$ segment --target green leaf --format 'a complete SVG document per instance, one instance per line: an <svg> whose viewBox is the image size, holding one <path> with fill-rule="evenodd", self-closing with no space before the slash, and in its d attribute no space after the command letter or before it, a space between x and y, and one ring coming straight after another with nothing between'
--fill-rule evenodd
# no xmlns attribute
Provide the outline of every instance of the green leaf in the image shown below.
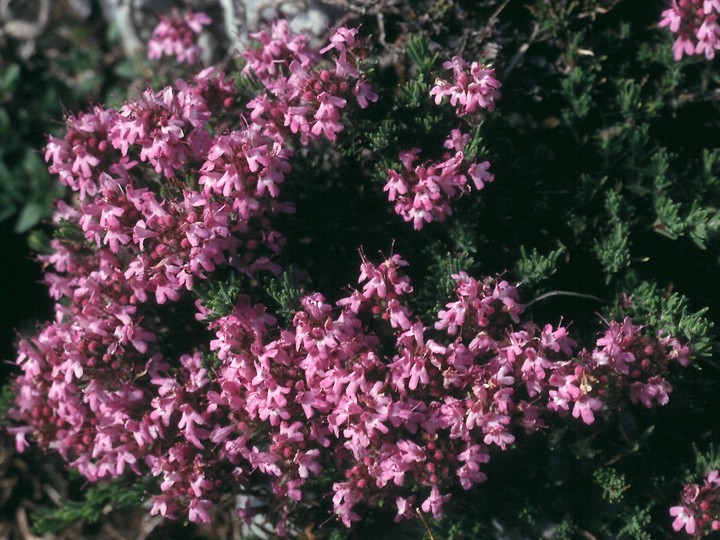
<svg viewBox="0 0 720 540"><path fill-rule="evenodd" d="M19 80L20 72L20 65L13 63L8 67L2 75L2 79L0 81L0 91L11 91L16 82Z"/></svg>
<svg viewBox="0 0 720 540"><path fill-rule="evenodd" d="M411 60L418 68L421 73L429 73L438 58L438 54L430 54L428 42L426 37L422 35L411 36L408 42L407 51L408 56Z"/></svg>
<svg viewBox="0 0 720 540"><path fill-rule="evenodd" d="M39 223L41 219L47 215L48 209L44 206L36 202L29 202L23 207L15 227L15 232L19 234L27 232Z"/></svg>
<svg viewBox="0 0 720 540"><path fill-rule="evenodd" d="M154 478L133 479L132 484L126 479L121 478L105 483L99 482L85 490L83 500L66 500L61 508L42 508L33 515L33 527L37 533L42 534L49 532L60 532L79 521L84 521L88 523L95 523L112 510L136 506L147 498L147 493L154 482Z"/></svg>
<svg viewBox="0 0 720 540"><path fill-rule="evenodd" d="M22 171L27 174L30 182L34 183L36 185L48 183L49 177L45 164L37 153L31 150L26 150L22 164Z"/></svg>
<svg viewBox="0 0 720 540"><path fill-rule="evenodd" d="M134 61L131 57L120 62L114 67L113 72L118 76L125 79L132 80L140 76L140 74Z"/></svg>
<svg viewBox="0 0 720 540"><path fill-rule="evenodd" d="M561 245L558 249L553 250L546 254L541 254L535 247L529 254L524 246L520 246L520 253L521 257L516 264L516 270L524 282L532 284L544 281L556 273L560 257L566 252L566 248Z"/></svg>

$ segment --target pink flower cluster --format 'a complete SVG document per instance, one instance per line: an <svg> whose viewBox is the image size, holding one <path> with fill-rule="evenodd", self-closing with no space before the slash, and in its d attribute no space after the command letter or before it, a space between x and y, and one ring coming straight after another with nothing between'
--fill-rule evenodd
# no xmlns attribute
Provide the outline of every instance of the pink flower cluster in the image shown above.
<svg viewBox="0 0 720 540"><path fill-rule="evenodd" d="M467 161L464 150L470 139L470 135L455 128L442 145L446 149L441 161L428 161L418 164L421 149L417 148L401 152L399 158L404 170L399 172L393 169L387 170L388 178L384 188L390 202L394 202L395 212L408 222L412 222L414 229L421 230L427 222L442 221L452 213L451 202L471 189L471 182L477 190L483 189L486 183L494 180L494 175L489 172L490 163L486 160L480 163ZM430 93L435 99L435 103L440 105L444 97L449 97L458 117L478 112L478 109L494 110L496 100L500 98L499 88L500 84L494 76L494 71L474 61L469 67L467 63L458 56L443 64L444 69L453 69L454 83L438 78Z"/></svg>
<svg viewBox="0 0 720 540"><path fill-rule="evenodd" d="M176 302L222 264L252 275L272 265L269 257L280 249L282 238L270 228L269 217L282 210L266 185L282 181L282 175L289 170L288 153L254 127L212 137L203 124L211 115L208 98L232 99L234 89L223 76L206 69L190 83L156 92L149 91L117 111L95 107L91 112L68 118L65 138L49 138L46 155L50 168L76 195L74 206L59 202L54 223L70 235L52 240L53 253L40 258L47 266L46 280L55 303L55 318L33 339L20 342L18 362L24 373L17 379L18 393L16 415L29 425L16 429L19 447L25 447L25 434L31 430L38 441L54 449L91 481L121 474L128 468L140 474L139 465L166 430L163 419L140 415L152 403L157 391L148 386L166 366L155 343L166 327L155 322L154 306ZM242 176L225 196L215 177L230 176L229 170ZM231 161L221 159L228 139L236 143ZM192 180L189 171L204 170L199 180ZM184 356L179 362L191 364Z"/></svg>
<svg viewBox="0 0 720 540"><path fill-rule="evenodd" d="M231 465L234 485L248 488L259 473L268 480L275 496L287 500L285 511L306 496L307 479L334 469L343 475L333 483L333 509L346 526L361 518L355 507L394 500L399 518L410 517L415 506L439 519L454 482L467 489L485 480L484 465L489 461L493 447L503 451L515 442L517 429L530 434L544 429L546 415L570 411L588 425L594 421L593 411L618 406L634 382L641 384L663 372L672 360L686 361L688 351L673 339L644 337L629 321L611 326L598 341L598 349L572 357L575 345L564 327L542 329L529 322L517 327L522 309L514 286L488 277L480 282L464 274L457 275L457 299L440 312L433 326L425 326L406 304L413 285L400 271L408 264L397 255L376 266L365 259L360 268L361 287L331 306L319 292L304 296L290 328L282 329L264 307L243 296L230 314L208 324L217 337L209 344L218 360L208 383L180 391L177 381L165 377L162 387L178 389L166 398L161 415L172 419L166 425L183 428L185 462L215 486L212 472ZM166 487L156 499L155 510L171 516L179 501L187 508L214 497L215 487L193 490L177 466L163 457L153 459ZM182 376L184 380L206 380L209 372L197 360L195 371ZM580 359L594 356L608 369L594 374ZM620 380L627 364L640 363L631 383ZM617 375L607 389L597 384L599 377ZM382 342L392 338L394 352L383 353ZM182 420L190 413L194 427Z"/></svg>
<svg viewBox="0 0 720 540"><path fill-rule="evenodd" d="M195 64L203 51L198 44L198 38L204 26L211 25L212 19L206 14L201 12L195 13L188 11L183 15L174 9L169 16L160 15L160 21L153 31L152 36L148 44L148 59L159 59L164 55L173 56L181 63Z"/></svg>
<svg viewBox="0 0 720 540"><path fill-rule="evenodd" d="M289 167L289 153L254 126L212 137L205 126L211 114L206 97L224 96L221 102L232 99L233 87L224 77L209 69L199 74L193 82L155 92L148 90L137 100L125 104L119 111L96 109L89 113L69 118L65 139L50 138L46 153L51 172L58 173L61 181L79 194L79 204L74 207L63 206L62 220L74 223L93 247L100 263L114 269L123 268L123 279L134 299L143 303L151 293L158 303L179 299L182 290L192 290L195 279L204 277L226 261L249 273L268 266L267 257L259 254L264 250L269 254L279 251L281 236L270 230L266 217L285 209L272 199L279 191L268 187L281 183ZM54 240L55 253L47 259L61 272L73 272L74 256L68 244ZM83 267L77 276L52 278L51 293L56 299L64 296L86 278ZM188 169L202 171L195 187L184 181ZM162 197L158 189L165 184L174 191L174 197ZM228 151L232 152L231 160L223 157ZM145 161L152 167L140 166Z"/></svg>
<svg viewBox="0 0 720 540"><path fill-rule="evenodd" d="M485 109L491 112L495 109L495 103L501 96L499 90L501 84L495 77L495 70L476 62L469 64L461 58L456 56L443 64L444 68L453 72L453 82L438 78L429 94L435 97L435 103L439 105L445 97L449 97L450 102L455 108L458 116L463 116L474 113L481 109Z"/></svg>
<svg viewBox="0 0 720 540"><path fill-rule="evenodd" d="M674 517L673 528L677 532L683 529L694 538L701 538L720 530L720 475L717 470L712 470L706 477L702 485L694 484L686 485L682 493L682 504L670 508L670 515Z"/></svg>
<svg viewBox="0 0 720 540"><path fill-rule="evenodd" d="M298 135L304 145L323 136L331 141L335 141L338 133L345 129L339 119L351 96L360 108L365 108L378 97L363 76L361 65L365 52L357 36L357 29L340 28L331 38L328 46L320 50L319 54L333 53L333 66L320 69L314 67L318 53L309 52L305 36L291 36L287 21L281 20L274 23L270 30L264 30L254 35L261 45L259 49L250 49L243 54L248 62L244 72L251 73L263 84L267 91L249 102L250 118L253 123L266 127L280 124L294 135Z"/></svg>
<svg viewBox="0 0 720 540"><path fill-rule="evenodd" d="M659 24L660 27L668 27L671 32L677 36L673 47L675 60L679 60L685 55L703 55L708 59L713 59L716 53L720 48L720 26L717 21L720 14L720 0L673 0L669 8L662 12L662 18Z"/></svg>
<svg viewBox="0 0 720 540"><path fill-rule="evenodd" d="M444 161L416 164L422 149L416 148L400 153L400 160L403 166L403 171L388 170L388 180L384 187L390 201L395 203L394 209L405 221L412 222L414 229L419 230L427 223L434 221L442 221L452 213L451 202L462 194L471 191L470 181L478 191L483 188L485 183L494 181L494 175L489 172L490 163L486 161L479 163L467 163L463 150L470 138L469 134L464 134L456 128L443 145L448 150L443 157Z"/></svg>
<svg viewBox="0 0 720 540"><path fill-rule="evenodd" d="M186 513L191 521L209 521L212 504L222 493L249 490L259 482L268 482L276 498L285 499L284 512L303 499L308 478L336 469L344 476L333 483L333 509L347 526L360 518L355 506L394 500L399 518L411 516L415 506L439 518L455 481L466 489L485 480L484 465L490 460L492 449L505 450L515 442L518 429L529 434L544 430L547 415L570 413L590 425L599 411L618 407L636 384L662 387L665 394L654 402L664 404L671 386L661 377L671 361L686 363L688 350L670 337L646 337L631 322L612 323L592 351L574 352L576 345L565 328L519 323L522 310L515 286L490 278L478 281L463 273L456 275L456 296L428 327L405 305L413 284L400 271L407 263L396 255L377 266L363 260L360 282L363 286L331 306L319 292L305 296L290 328L282 329L264 307L241 295L231 313L206 324L216 337L209 344L217 359L211 363L197 350L181 356L177 362L165 361L154 343L158 336L142 328L141 305L119 305L124 281L120 272L90 299L74 300L83 312L65 311L66 322L52 323L34 343L23 342L19 361L25 372L18 381L21 391L15 415L29 424L17 430L20 443L29 429L40 442L57 449L90 480L118 475L128 469L140 474L148 470L162 481L152 511L171 517ZM383 353L382 341L392 338L394 352ZM200 303L198 317L208 314Z"/></svg>
<svg viewBox="0 0 720 540"><path fill-rule="evenodd" d="M673 361L687 366L690 350L668 335L649 336L629 320L610 323L592 350L577 350L565 327L522 322L517 288L505 281L457 273L454 297L433 321L423 321L408 305L414 290L398 254L376 265L363 257L357 287L333 305L318 291L303 296L290 324L283 328L249 288L219 317L195 295L200 281L215 277L217 271L241 273L254 280L262 270L275 272L284 237L272 228L275 216L293 209L279 199L291 168L292 149L321 137L334 141L349 96L361 107L376 99L360 70L362 51L355 30L340 28L326 48L314 54L281 23L257 35L262 47L247 54L248 67L267 89L247 104L251 123L242 122L233 84L211 68L157 92L150 90L116 110L98 107L68 119L65 138L50 138L45 156L50 168L73 193L72 204L58 203L53 253L42 257L50 293L56 301L54 319L19 345L16 405L11 412L18 448L28 445L27 436L60 454L91 482L131 473L158 477L152 513L209 522L214 504L228 495L272 493L280 503L271 507L282 533L293 510L331 490L334 513L348 526L360 518L360 506L394 502L399 520L419 509L438 518L455 485L468 489L486 479L484 468L494 452L510 449L520 434L543 431L550 417L573 416L588 425L630 401L648 407L665 404L672 389L664 376ZM417 151L405 155L406 170L391 188L397 200L412 193L444 208L438 192L446 199L491 180L486 164L465 164L462 151L468 136L453 131L444 163L416 167ZM330 68L319 63L326 52L334 56ZM239 516L251 520L253 508L240 508ZM448 210L428 215L441 220Z"/></svg>

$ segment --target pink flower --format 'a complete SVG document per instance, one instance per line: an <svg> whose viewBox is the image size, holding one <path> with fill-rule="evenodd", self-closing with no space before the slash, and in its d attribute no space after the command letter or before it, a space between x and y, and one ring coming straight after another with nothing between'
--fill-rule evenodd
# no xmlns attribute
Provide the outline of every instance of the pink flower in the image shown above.
<svg viewBox="0 0 720 540"><path fill-rule="evenodd" d="M317 136L324 134L330 141L336 141L336 134L343 130L343 125L339 122L340 116L339 110L346 106L347 101L341 98L324 92L318 95L317 98L319 105L314 115L316 121L311 129L311 133Z"/></svg>
<svg viewBox="0 0 720 540"><path fill-rule="evenodd" d="M691 535L695 534L696 526L695 517L693 513L684 506L674 506L676 507L671 507L669 511L670 515L675 517L672 526L675 531L679 531L684 528L686 532Z"/></svg>
<svg viewBox="0 0 720 540"><path fill-rule="evenodd" d="M182 16L176 9L168 17L160 15L160 21L153 31L152 37L148 44L148 59L159 59L164 55L173 56L181 63L195 64L202 51L197 42L198 35L202 32L202 27L212 24L212 19L204 13L193 13L188 11Z"/></svg>
<svg viewBox="0 0 720 540"><path fill-rule="evenodd" d="M301 66L306 67L315 61L317 55L309 49L307 36L301 34L292 35L288 21L281 19L274 22L269 30L265 29L250 35L261 45L257 49L249 48L242 54L248 62L244 69L245 73L252 72L264 83L270 84L284 74L293 60L298 61Z"/></svg>
<svg viewBox="0 0 720 540"><path fill-rule="evenodd" d="M438 487L435 483L432 487L430 496L422 503L421 507L424 512L431 513L435 519L442 519L442 508L445 502L446 502L451 498L451 494L441 495L439 491Z"/></svg>
<svg viewBox="0 0 720 540"><path fill-rule="evenodd" d="M396 497L395 501L397 508L397 514L395 520L396 521L403 519L410 519L414 517L412 510L414 506L415 498L416 497L412 496L408 498L400 497Z"/></svg>
<svg viewBox="0 0 720 540"><path fill-rule="evenodd" d="M212 508L212 503L210 500L193 498L188 507L188 518L190 522L206 523L210 523L211 521L210 509Z"/></svg>
<svg viewBox="0 0 720 540"><path fill-rule="evenodd" d="M707 16L696 32L697 42L695 50L695 54L703 54L709 60L713 59L715 55L715 51L720 48L720 25L718 25L716 14Z"/></svg>
<svg viewBox="0 0 720 540"><path fill-rule="evenodd" d="M600 399L584 394L579 397L575 402L572 413L575 418L581 417L584 423L589 425L593 423L595 419L594 416L594 412L603 409L603 403Z"/></svg>
<svg viewBox="0 0 720 540"><path fill-rule="evenodd" d="M161 493L154 497L152 513L204 523L211 519L213 503L244 492L266 493L278 501L262 507L277 512L278 532L287 527L285 511L304 497L316 498L321 474L333 483L333 511L348 526L361 518L358 508L395 501L398 517L410 517L417 506L438 519L457 484L466 489L485 480L490 451L510 451L520 429L529 435L546 427L553 410L569 422L593 423L599 410L638 401L648 407L667 402L671 386L664 377L672 361L687 365L692 351L670 335L653 335L628 320L610 323L593 350L579 350L565 327L523 322L518 287L498 277L475 278L461 270L451 276L455 286L434 321L417 312L406 262L397 252L375 264L362 254L357 283L334 304L328 291L303 290L293 313L276 320L279 305L257 303L270 298L261 282L278 274L283 238L273 227L279 214L293 211L281 198L289 176L292 149L301 158L339 138L347 113L378 99L363 75L365 49L355 29L340 28L320 55L310 50L305 37L292 35L286 21L256 34L260 47L246 51L248 69L263 85L238 122L234 82L210 68L192 78L127 101L119 111L98 108L69 119L64 138L49 138L45 154L50 168L73 193L58 206L53 221L79 233L77 244L57 235L51 255L41 257L55 306L54 319L18 345L16 399L9 415L18 448L23 449L32 437L46 449L53 449L91 482L131 473L155 476ZM400 151L398 171L389 171L385 189L398 214L418 228L450 216L455 200L493 180L489 162L468 159L470 135L454 128L436 149ZM445 66L453 71L453 81L439 81L433 97L440 103L447 97L460 116L494 107L500 89L491 69L455 58ZM188 14L175 27L168 18L155 38L157 50L194 62L196 38L209 19ZM695 505L709 504L720 481L715 470L702 483L689 485L683 493L682 527L688 528L688 516L701 516ZM696 530L710 526L694 517Z"/></svg>
<svg viewBox="0 0 720 540"><path fill-rule="evenodd" d="M474 184L476 189L483 189L486 183L494 181L495 178L493 174L489 172L490 163L487 160L479 164L474 163L468 168L468 173Z"/></svg>
<svg viewBox="0 0 720 540"><path fill-rule="evenodd" d="M355 48L355 38L358 32L358 28L348 28L343 26L337 29L334 34L330 38L330 44L319 51L321 55L332 49L335 49L342 52L349 48L350 49Z"/></svg>

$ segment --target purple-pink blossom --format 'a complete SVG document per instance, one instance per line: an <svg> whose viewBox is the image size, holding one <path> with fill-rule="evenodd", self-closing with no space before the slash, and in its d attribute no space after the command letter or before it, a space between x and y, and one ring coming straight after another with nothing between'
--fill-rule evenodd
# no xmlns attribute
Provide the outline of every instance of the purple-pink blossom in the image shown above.
<svg viewBox="0 0 720 540"><path fill-rule="evenodd" d="M294 135L298 135L303 146L322 137L334 142L339 133L343 131L342 112L348 105L350 98L362 109L379 99L361 72L359 64L364 57L363 46L360 39L356 39L357 30L340 27L330 38L331 44L317 53L309 49L306 36L292 35L287 21L281 20L274 22L270 29L262 30L253 36L261 43L259 49L250 49L243 54L247 61L244 71L255 76L268 89L266 93L258 96L249 102L250 116L255 124L268 127L274 132L280 127ZM319 67L320 55L328 56L333 65ZM279 119L283 119L281 126L277 125Z"/></svg>
<svg viewBox="0 0 720 540"><path fill-rule="evenodd" d="M675 531L683 531L694 538L701 538L720 531L720 476L717 470L713 469L707 473L701 484L688 484L683 487L681 504L669 508L669 515L674 518L672 525Z"/></svg>
<svg viewBox="0 0 720 540"><path fill-rule="evenodd" d="M501 84L495 77L495 70L478 62L468 63L458 56L454 56L451 60L444 63L442 68L452 71L453 77L452 82L441 78L437 78L433 87L430 91L430 96L434 96L435 103L439 105L445 97L449 98L450 104L454 107L458 116L463 116L475 113L481 108L493 112L496 102L501 96L499 91Z"/></svg>
<svg viewBox="0 0 720 540"><path fill-rule="evenodd" d="M673 47L674 59L679 60L684 56L690 56L694 54L705 56L709 60L713 59L720 46L720 25L718 25L718 15L720 15L720 3L715 0L672 0L669 7L663 11L659 27L667 27L676 37Z"/></svg>
<svg viewBox="0 0 720 540"><path fill-rule="evenodd" d="M400 153L399 158L404 170L396 171L390 168L387 172L387 181L383 189L388 195L388 200L394 203L395 212L406 221L413 223L413 228L417 230L434 221L444 221L452 212L451 203L463 194L471 190L471 181L477 190L483 189L486 183L494 181L494 175L489 172L490 163L486 161L479 164L475 162L468 163L465 158L462 147L468 136L461 134L459 130L453 130L450 136L445 142L444 147L455 152L445 152L442 161L417 164L421 151L418 147Z"/></svg>
<svg viewBox="0 0 720 540"><path fill-rule="evenodd" d="M182 63L195 64L203 51L198 44L198 37L204 27L212 24L212 20L206 13L187 11L181 15L176 9L168 16L160 15L160 21L153 31L152 36L148 44L148 59L158 59L165 55L175 57L178 62Z"/></svg>

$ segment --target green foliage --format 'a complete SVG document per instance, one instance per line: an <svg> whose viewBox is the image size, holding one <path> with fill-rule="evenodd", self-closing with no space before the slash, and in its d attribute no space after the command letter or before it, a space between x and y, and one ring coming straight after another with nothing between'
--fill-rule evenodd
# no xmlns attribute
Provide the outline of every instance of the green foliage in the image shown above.
<svg viewBox="0 0 720 540"><path fill-rule="evenodd" d="M563 245L545 254L541 254L535 247L529 254L525 246L520 246L520 257L516 264L516 271L524 283L531 285L539 283L546 280L556 273L561 257L566 253L566 249Z"/></svg>
<svg viewBox="0 0 720 540"><path fill-rule="evenodd" d="M544 34L548 34L555 37L559 36L567 32L570 28L574 20L574 16L577 12L580 6L580 0L563 0L555 2L548 2L541 0L535 0L528 8L537 24L540 31Z"/></svg>
<svg viewBox="0 0 720 540"><path fill-rule="evenodd" d="M37 511L33 517L33 528L37 534L54 533L60 532L77 522L94 523L98 521L111 511L136 506L144 501L152 484L152 478L142 479L133 478L131 482L125 479L115 480L111 482L94 484L83 492L83 500L68 500L62 507L54 509L47 508Z"/></svg>
<svg viewBox="0 0 720 540"><path fill-rule="evenodd" d="M632 79L618 81L617 84L619 90L618 99L619 108L622 115L629 118L636 118L639 114L643 105L641 98L641 86Z"/></svg>
<svg viewBox="0 0 720 540"><path fill-rule="evenodd" d="M622 525L613 536L619 540L650 540L652 537L648 529L651 523L652 518L651 514L652 504L645 507L640 507L636 506L628 508L621 513L619 519Z"/></svg>
<svg viewBox="0 0 720 540"><path fill-rule="evenodd" d="M427 102L429 98L428 96L431 86L425 81L423 76L421 74L417 79L411 80L402 86L400 96L399 104L405 108L412 109L418 108Z"/></svg>
<svg viewBox="0 0 720 540"><path fill-rule="evenodd" d="M673 183L672 179L668 177L668 173L670 166L670 156L666 148L661 147L652 155L647 173L654 182L657 191L660 193L664 192L667 188L671 187Z"/></svg>
<svg viewBox="0 0 720 540"><path fill-rule="evenodd" d="M254 98L263 88L261 83L253 76L238 70L234 78L236 88L240 96L248 100Z"/></svg>
<svg viewBox="0 0 720 540"><path fill-rule="evenodd" d="M654 224L654 228L657 232L666 236L672 239L676 239L683 235L688 223L680 217L680 205L668 197L663 195L656 197L655 208L657 215L657 219Z"/></svg>
<svg viewBox="0 0 720 540"><path fill-rule="evenodd" d="M685 479L686 483L695 483L701 478L705 477L711 470L716 470L720 469L720 445L714 444L708 445L706 449L701 451L695 443L692 447L695 459L695 467L693 471L689 472Z"/></svg>
<svg viewBox="0 0 720 540"><path fill-rule="evenodd" d="M720 148L710 149L704 148L702 156L702 171L704 184L710 187L717 187L718 183L720 183Z"/></svg>
<svg viewBox="0 0 720 540"><path fill-rule="evenodd" d="M623 500L624 492L629 488L625 476L611 467L603 467L595 470L593 474L595 481L601 489L603 499L610 503L617 504Z"/></svg>
<svg viewBox="0 0 720 540"><path fill-rule="evenodd" d="M85 236L83 231L78 227L76 223L63 219L61 219L54 230L54 238L72 244L80 246L89 244Z"/></svg>
<svg viewBox="0 0 720 540"><path fill-rule="evenodd" d="M46 31L50 35L45 37L29 58L18 52L19 43L7 43L7 37L3 37L2 61L0 65L0 193L0 220L14 219L16 233L26 233L50 215L54 200L63 196L64 191L61 185L49 175L41 155L47 134L59 135L62 131L61 118L69 111L75 112L86 109L89 103L105 103L112 106L121 104L125 97L128 81L149 77L152 73L141 56L117 59L118 34L108 27L104 33L94 19L86 25L70 24L66 21L56 27L51 23ZM63 17L60 10L51 17Z"/></svg>
<svg viewBox="0 0 720 540"><path fill-rule="evenodd" d="M13 385L11 384L3 384L0 388L0 428L6 427L8 423L8 419L7 416L10 409L13 405L15 397Z"/></svg>
<svg viewBox="0 0 720 540"><path fill-rule="evenodd" d="M580 67L574 67L569 72L568 76L561 80L561 87L562 93L569 103L571 108L563 110L563 118L566 124L572 126L577 126L579 122L586 119L591 109L593 101L591 93L594 87L596 80L596 74L586 71Z"/></svg>
<svg viewBox="0 0 720 540"><path fill-rule="evenodd" d="M687 225L686 229L692 241L701 249L706 249L706 242L720 230L720 210L713 208L702 208L697 201L694 201L686 217Z"/></svg>
<svg viewBox="0 0 720 540"><path fill-rule="evenodd" d="M41 159L34 149L23 146L22 133L10 119L9 115L0 103L0 137L4 142L0 150L0 220L7 219L19 212L15 227L16 233L25 233L50 214L52 201L63 193L62 186L52 181Z"/></svg>
<svg viewBox="0 0 720 540"><path fill-rule="evenodd" d="M348 540L349 536L349 531L335 528L330 533L327 538L327 540Z"/></svg>
<svg viewBox="0 0 720 540"><path fill-rule="evenodd" d="M300 298L305 294L302 288L298 286L293 276L292 267L282 273L278 278L270 279L265 282L265 289L269 297L274 300L278 307L278 314L283 318L285 323L290 323L294 315L300 308Z"/></svg>
<svg viewBox="0 0 720 540"><path fill-rule="evenodd" d="M481 134L481 128L482 124L480 124L474 130L470 139L463 149L466 160L471 161L476 160L480 156L486 155L488 152L483 144L483 140Z"/></svg>
<svg viewBox="0 0 720 540"><path fill-rule="evenodd" d="M665 148L661 147L653 154L647 174L650 181L654 182L655 190L655 198L654 202L656 217L653 227L655 232L675 240L687 235L701 249L705 249L707 241L715 235L720 227L720 212L715 208L703 205L701 201L703 196L717 184L716 163L718 158L715 151L703 150L703 168L702 173L697 175L702 179L697 187L689 209L687 209L688 204L678 200L668 193L673 189L674 181L669 176L670 163L671 157ZM676 190L679 196L688 199L686 190Z"/></svg>
<svg viewBox="0 0 720 540"><path fill-rule="evenodd" d="M421 34L417 34L410 37L407 46L407 55L422 75L423 74L429 74L432 69L435 65L438 59L438 54L431 54L429 50L429 45L427 37Z"/></svg>
<svg viewBox="0 0 720 540"><path fill-rule="evenodd" d="M693 201L692 205L685 216L681 216L681 204L664 195L659 195L656 199L656 205L657 219L654 225L655 231L672 239L677 239L686 234L690 237L693 242L701 249L705 249L707 240L715 235L720 228L720 211L713 208L703 208L698 201Z"/></svg>
<svg viewBox="0 0 720 540"><path fill-rule="evenodd" d="M27 239L30 250L41 255L48 255L53 253L50 237L43 231L39 229L35 229L29 232Z"/></svg>
<svg viewBox="0 0 720 540"><path fill-rule="evenodd" d="M453 291L456 283L452 276L462 271L467 271L474 266L474 258L472 253L461 250L454 253L449 252L441 253L438 243L426 250L431 260L428 266L428 272L421 286L417 288L413 301L417 309L431 320L435 318L439 310L444 309L446 302L453 300Z"/></svg>
<svg viewBox="0 0 720 540"><path fill-rule="evenodd" d="M348 252L335 251L340 242L374 243L399 241L398 252L408 259L416 292L412 300L419 316L430 321L452 296L454 273L497 274L510 269L529 287L555 286L605 298L628 296L606 312L608 318L630 317L653 334L660 328L690 344L696 357L709 357L714 347L712 313L717 313L720 297L714 289L718 269L716 237L720 224L720 156L713 118L717 118L713 66L702 61L674 63L669 43L656 27L659 9L639 9L631 0L570 0L517 3L436 1L425 3L426 15L408 26L427 30L405 41L407 57L398 65L376 74L379 87L387 80L380 102L354 118L340 135L340 158L330 153L317 161L297 164L296 170L322 177L322 188L339 193L330 203L345 204L356 194L385 183L388 168L399 169L398 152L421 147L423 160L439 157L449 126L458 122L450 105L435 106L428 93L436 76L450 77L438 67L439 61L461 53L469 60L478 59L496 44L503 96L489 124L466 119L463 129L473 135L464 150L467 160L490 158L497 180L478 196L461 198L442 230L433 224L415 235L393 215L380 190L372 201L384 203L376 223L360 223L356 232L345 228L306 258L322 269L322 258L349 259ZM508 496L502 504L516 507L511 519L531 536L552 520L555 539L578 538L593 526L611 538L642 540L658 537L651 525L667 519L666 502L648 479L668 464L649 453L649 447L663 455L653 434L675 421L667 412L681 395L684 374L679 376L669 405L660 412L632 408L621 418L607 416L585 430L569 428L567 424L549 425L538 459L563 465L522 478L522 488L536 495L540 507L526 508L523 496ZM0 219L15 216L18 231L27 231L45 218L52 200L63 194L49 178L38 150L43 142L31 133L46 131L48 117L59 117L59 96L74 110L77 98L100 92L98 76L89 75L75 89L12 62L0 73ZM283 324L290 324L304 290L304 274L289 267L284 274L255 281L236 274L215 275L195 288L213 320L228 314L242 294L256 293ZM91 487L84 501L71 501L65 508L46 513L37 520L38 531L56 531L75 520L97 521L108 509L142 502L147 487L137 490L121 482ZM440 539L495 538L493 511L508 511L497 504L451 516L434 526ZM594 309L558 295L552 313L532 309L538 325L567 316L575 330L596 327ZM708 451L697 452L697 475L720 465L716 432L692 427ZM60 67L67 71L102 73L97 51L74 52ZM147 74L144 62L129 58L114 65L112 75L127 81L142 75L160 80L171 72ZM283 189L302 191L306 201L315 201L319 188L299 172ZM55 238L83 247L88 244L81 230L61 222ZM242 98L254 97L262 85L238 71L234 80ZM49 237L37 230L29 239L36 252L49 253ZM406 26L400 11L385 19L389 36ZM327 174L327 162L344 159L341 182ZM577 508L600 486L601 494L585 514ZM13 398L8 385L0 397L0 415ZM610 509L607 524L597 525L595 509ZM489 479L504 473L494 458L487 468ZM352 535L343 529L332 529L328 537L338 540ZM554 481L567 470L577 473L572 481ZM217 357L209 353L203 360L208 368L217 364ZM482 17L498 9L498 20L491 24ZM481 486L468 498L499 488ZM523 464L508 457L508 471ZM40 120L31 121L36 108Z"/></svg>
<svg viewBox="0 0 720 540"><path fill-rule="evenodd" d="M374 131L368 134L368 141L371 149L376 152L381 152L391 147L397 143L396 129L394 123L389 119L385 119L379 124L377 131Z"/></svg>
<svg viewBox="0 0 720 540"><path fill-rule="evenodd" d="M622 203L619 193L614 191L607 191L605 205L608 215L608 230L603 237L594 241L594 251L605 273L607 283L616 274L630 265L630 228L628 222L621 217L620 212Z"/></svg>
<svg viewBox="0 0 720 540"><path fill-rule="evenodd" d="M577 526L570 517L566 517L563 521L558 524L554 531L552 535L553 540L573 540L577 532Z"/></svg>
<svg viewBox="0 0 720 540"><path fill-rule="evenodd" d="M232 273L225 279L217 279L205 281L198 287L194 291L202 301L204 306L209 312L206 316L206 321L213 321L223 317L232 312L239 295L247 284L236 273Z"/></svg>
<svg viewBox="0 0 720 540"><path fill-rule="evenodd" d="M691 345L693 354L699 357L710 356L712 349L711 337L714 323L705 316L709 309L705 308L693 311L688 298L678 293L667 294L660 290L656 284L649 282L642 282L632 290L625 305L614 309L610 316L619 316L628 315L637 323L642 323L653 329L660 329L687 342Z"/></svg>
<svg viewBox="0 0 720 540"><path fill-rule="evenodd" d="M441 521L439 524L440 530L435 538L442 538L448 540L489 540L494 537L490 529L479 522L472 519L471 514L465 514L452 519L447 522Z"/></svg>

